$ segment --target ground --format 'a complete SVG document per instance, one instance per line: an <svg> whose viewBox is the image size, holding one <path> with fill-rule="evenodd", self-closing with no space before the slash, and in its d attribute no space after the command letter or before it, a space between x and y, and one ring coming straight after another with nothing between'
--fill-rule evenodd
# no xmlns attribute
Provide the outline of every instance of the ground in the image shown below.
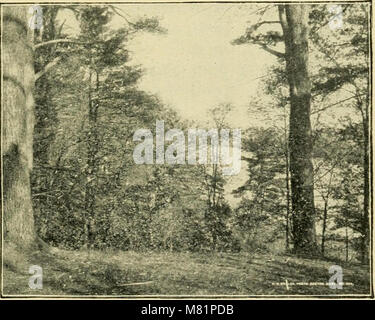
<svg viewBox="0 0 375 320"><path fill-rule="evenodd" d="M284 254L216 253L146 252L72 251L54 249L50 253L36 252L29 262L43 267L43 289L29 289L28 284L30 275L27 268L22 272L5 263L4 274L4 295L114 295L122 297L128 295L199 295L240 295L244 296L263 295L341 295L360 294L369 295L369 268L354 263L348 264L324 260L306 259ZM343 269L343 289L332 289L326 284L332 275L328 271L330 266L339 264Z"/></svg>

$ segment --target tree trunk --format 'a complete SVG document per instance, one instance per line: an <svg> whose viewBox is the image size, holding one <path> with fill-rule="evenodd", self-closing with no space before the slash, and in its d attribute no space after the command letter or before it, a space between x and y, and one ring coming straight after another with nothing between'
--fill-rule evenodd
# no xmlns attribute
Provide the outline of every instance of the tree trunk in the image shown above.
<svg viewBox="0 0 375 320"><path fill-rule="evenodd" d="M348 226L346 226L345 229L345 258L346 256L345 261L348 262L349 258L349 245L348 230Z"/></svg>
<svg viewBox="0 0 375 320"><path fill-rule="evenodd" d="M34 243L35 237L30 185L30 172L32 167L33 153L32 149L33 141L34 112L33 91L35 79L33 61L33 48L30 41L31 33L28 24L27 7L22 6L3 7L3 70L3 143L2 147L3 169L4 225L4 240L25 248L29 247Z"/></svg>
<svg viewBox="0 0 375 320"><path fill-rule="evenodd" d="M286 152L285 156L286 164L285 174L286 192L286 230L285 229L286 235L286 250L289 250L289 244L290 224L289 225L290 218L290 196L289 179L290 181L289 174L289 154L288 145L286 145Z"/></svg>
<svg viewBox="0 0 375 320"><path fill-rule="evenodd" d="M290 171L289 164L289 150L288 137L285 110L285 105L284 107L284 127L285 149L285 159L286 163L285 168L285 173L286 195L286 230L285 228L286 236L286 249L288 252L290 242L289 238L290 232L290 184L289 169Z"/></svg>
<svg viewBox="0 0 375 320"><path fill-rule="evenodd" d="M312 144L310 114L311 92L311 85L308 72L308 17L306 5L279 5L280 21L284 32L285 50L286 70L290 91L290 104L291 108L290 112L289 137L290 159L291 187L292 212L293 220L293 228L292 233L293 237L294 251L298 253L313 255L317 254L318 250L316 241L315 226L314 188L313 181Z"/></svg>
<svg viewBox="0 0 375 320"><path fill-rule="evenodd" d="M324 257L325 249L325 241L326 227L327 223L328 207L328 199L324 199L324 205L323 220L322 235L321 248L321 252Z"/></svg>
<svg viewBox="0 0 375 320"><path fill-rule="evenodd" d="M40 79L36 82L35 89L36 94L35 97L35 116L33 156L34 156L34 165L48 166L49 162L48 151L55 138L56 132L55 126L57 122L57 114L56 107L52 99L52 87L50 78L48 78L48 74L43 73ZM43 9L43 28L37 31L35 38L38 38L39 42L45 42L56 39L58 35L56 33L56 18L60 7L50 6L45 6ZM40 48L35 54L34 58L35 64L35 69L36 73L42 71L47 64L51 62L57 57L55 46L45 46L44 48Z"/></svg>
<svg viewBox="0 0 375 320"><path fill-rule="evenodd" d="M89 120L88 143L87 173L86 194L85 199L86 217L85 222L86 224L85 229L87 245L91 249L94 245L96 236L95 217L96 190L97 184L98 162L97 163L98 145L97 120L98 112L98 104L97 99L93 97L92 80L92 75L94 71L90 70L89 83L89 101L88 105L89 109L88 116ZM96 71L96 96L98 95L99 85L99 76Z"/></svg>
<svg viewBox="0 0 375 320"><path fill-rule="evenodd" d="M361 257L361 261L364 265L368 263L369 253L369 193L369 172L370 168L369 163L369 138L368 115L368 111L366 107L363 121L364 141L364 157L363 161L364 171L364 209L362 221Z"/></svg>

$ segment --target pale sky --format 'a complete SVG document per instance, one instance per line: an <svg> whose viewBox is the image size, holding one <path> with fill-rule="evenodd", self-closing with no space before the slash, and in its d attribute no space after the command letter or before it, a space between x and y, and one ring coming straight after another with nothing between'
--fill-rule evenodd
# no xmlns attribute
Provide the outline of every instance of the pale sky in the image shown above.
<svg viewBox="0 0 375 320"><path fill-rule="evenodd" d="M203 122L207 119L207 110L221 103L232 103L235 109L230 116L229 123L232 127L248 127L252 120L247 113L248 106L260 85L261 77L267 75L267 70L277 59L254 45L233 46L231 41L243 34L249 24L257 22L259 18L255 13L261 6L253 4L199 4L136 4L117 5L126 15L128 19L134 21L139 17L159 17L161 26L167 29L167 34L156 34L142 33L136 36L128 45L132 58L131 64L140 64L145 69L145 73L139 84L139 88L158 95L166 105L178 111L179 115L185 119ZM111 24L114 28L121 27L124 22L123 18L115 16ZM69 19L68 25L75 28L73 21Z"/></svg>
<svg viewBox="0 0 375 320"><path fill-rule="evenodd" d="M246 112L250 101L259 86L260 77L264 76L271 65L275 62L275 58L256 46L247 45L233 46L231 41L243 34L252 16L254 21L255 16L251 15L258 7L251 5L227 4L165 4L163 5L133 5L121 6L124 11L135 17L141 15L156 16L160 17L161 25L169 30L166 35L156 35L144 34L139 36L131 43L130 48L134 53L133 62L141 64L147 70L140 84L141 88L159 95L165 103L178 110L182 117L193 120L205 118L208 109L220 103L231 102L237 109L232 115L230 123L234 126L247 126L249 120Z"/></svg>

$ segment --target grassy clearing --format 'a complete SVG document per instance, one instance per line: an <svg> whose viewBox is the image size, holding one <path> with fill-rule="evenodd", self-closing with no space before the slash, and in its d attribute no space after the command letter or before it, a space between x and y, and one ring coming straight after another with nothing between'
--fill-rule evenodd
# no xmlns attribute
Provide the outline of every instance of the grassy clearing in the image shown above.
<svg viewBox="0 0 375 320"><path fill-rule="evenodd" d="M369 294L369 268L358 265L319 260L304 259L286 255L211 253L185 253L165 252L159 253L84 251L70 251L53 249L53 253L37 253L30 258L30 263L43 267L43 290L32 290L28 288L29 275L26 267L24 273L7 266L4 271L4 295L20 294L25 295L198 295L290 295L303 294L316 295ZM343 269L344 283L353 283L340 290L334 290L325 285L304 285L300 283L322 282L327 283L330 276L328 269L332 264L340 264ZM276 286L275 283L284 283Z"/></svg>

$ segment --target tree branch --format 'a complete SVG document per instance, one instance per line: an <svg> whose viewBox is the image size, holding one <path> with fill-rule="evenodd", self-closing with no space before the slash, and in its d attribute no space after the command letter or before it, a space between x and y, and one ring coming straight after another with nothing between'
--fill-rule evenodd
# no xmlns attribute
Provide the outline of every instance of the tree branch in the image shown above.
<svg viewBox="0 0 375 320"><path fill-rule="evenodd" d="M112 5L108 6L118 15L124 19L128 24L128 25L133 26L134 26L134 23L132 22L123 15L119 13L119 11L123 11L122 10Z"/></svg>
<svg viewBox="0 0 375 320"><path fill-rule="evenodd" d="M355 96L352 96L348 98L341 100L335 103L329 105L317 110L311 112L311 115L316 114L320 112L324 111L332 107L337 105L342 104L342 103L352 99L357 98L357 95L353 95ZM361 94L364 95L366 94Z"/></svg>
<svg viewBox="0 0 375 320"><path fill-rule="evenodd" d="M278 7L280 23L282 27L284 36L288 31L288 26L286 18L285 5L278 5Z"/></svg>
<svg viewBox="0 0 375 320"><path fill-rule="evenodd" d="M47 64L42 70L35 74L35 81L36 81L51 69L61 61L61 57L56 57L56 58Z"/></svg>
<svg viewBox="0 0 375 320"><path fill-rule="evenodd" d="M263 49L269 53L270 53L278 57L279 58L284 58L285 56L285 54L277 51L268 47L266 44L262 43L258 43L254 42L256 44L260 45Z"/></svg>
<svg viewBox="0 0 375 320"><path fill-rule="evenodd" d="M261 26L265 24L278 24L282 23L278 20L273 20L271 21L262 21L257 23L253 25L249 28L249 32L254 31L255 31Z"/></svg>
<svg viewBox="0 0 375 320"><path fill-rule="evenodd" d="M267 45L267 43L260 41L255 36L254 38L253 34L257 29L263 25L268 24L282 24L282 21L278 20L265 20L267 21L262 21L257 23L253 25L247 29L246 34L237 39L232 42L234 44L243 44L249 42L260 46L266 51L278 57L279 58L284 58L285 54L281 52L279 52L271 48Z"/></svg>
<svg viewBox="0 0 375 320"><path fill-rule="evenodd" d="M55 39L48 41L39 43L34 45L34 50L47 45L59 43L67 43L84 44L89 44L85 42L80 42L76 40L70 39Z"/></svg>

